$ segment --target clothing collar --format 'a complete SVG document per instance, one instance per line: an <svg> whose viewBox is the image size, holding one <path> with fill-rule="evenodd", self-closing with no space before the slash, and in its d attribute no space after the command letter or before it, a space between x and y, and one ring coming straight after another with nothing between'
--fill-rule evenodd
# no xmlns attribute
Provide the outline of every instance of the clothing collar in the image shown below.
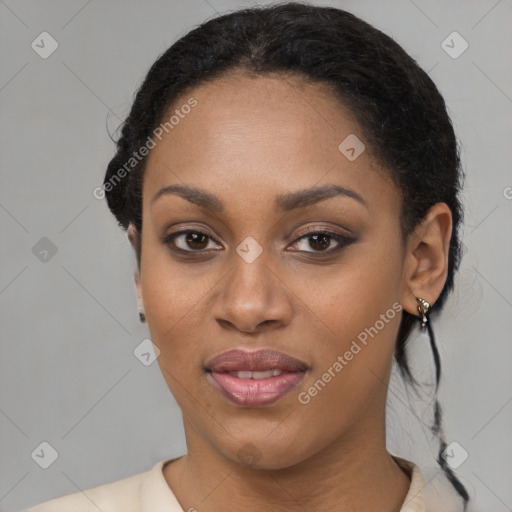
<svg viewBox="0 0 512 512"><path fill-rule="evenodd" d="M163 474L163 469L166 464L178 459L180 457L159 461L147 474L141 483L140 491L142 512L183 512L179 502L167 483ZM397 464L407 472L411 479L409 490L399 512L425 512L424 481L423 477L417 465L412 462L402 458L392 455Z"/></svg>
<svg viewBox="0 0 512 512"><path fill-rule="evenodd" d="M407 472L411 479L409 490L402 505L400 512L425 512L425 484L424 479L418 466L412 462L397 456L392 455L392 457L397 463L401 467Z"/></svg>

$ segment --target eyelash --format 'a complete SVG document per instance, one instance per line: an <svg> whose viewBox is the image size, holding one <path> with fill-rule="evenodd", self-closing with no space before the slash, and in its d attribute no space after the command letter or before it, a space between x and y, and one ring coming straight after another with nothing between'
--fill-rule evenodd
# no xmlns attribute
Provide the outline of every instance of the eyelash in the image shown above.
<svg viewBox="0 0 512 512"><path fill-rule="evenodd" d="M310 238L316 235L324 235L329 237L334 240L339 244L337 248L318 251L298 251L307 253L318 254L314 257L330 256L355 242L355 239L337 233L322 229L310 231L299 236L292 244L293 245L304 239ZM162 241L166 245L174 252L181 254L201 254L209 251L205 249L197 250L187 250L171 246L176 238L182 235L189 234L198 234L207 237L208 241L212 241L217 242L213 238L205 232L198 229L190 230L179 231L165 236Z"/></svg>

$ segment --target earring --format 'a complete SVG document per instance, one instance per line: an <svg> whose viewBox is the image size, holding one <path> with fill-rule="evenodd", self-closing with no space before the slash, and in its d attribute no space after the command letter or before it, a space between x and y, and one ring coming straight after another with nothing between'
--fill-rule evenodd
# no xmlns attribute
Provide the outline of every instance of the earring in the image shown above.
<svg viewBox="0 0 512 512"><path fill-rule="evenodd" d="M421 329L424 330L426 326L428 319L428 315L430 312L431 307L430 303L423 299L418 297L416 297L416 298L419 303L418 310L419 316L421 320Z"/></svg>
<svg viewBox="0 0 512 512"><path fill-rule="evenodd" d="M141 323L146 323L146 317L143 308L142 304L139 303L138 307L139 319Z"/></svg>

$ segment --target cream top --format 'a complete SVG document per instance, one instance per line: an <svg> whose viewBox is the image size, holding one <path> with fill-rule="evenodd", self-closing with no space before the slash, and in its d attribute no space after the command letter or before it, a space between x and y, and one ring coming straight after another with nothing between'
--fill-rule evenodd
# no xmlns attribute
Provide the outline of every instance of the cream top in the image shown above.
<svg viewBox="0 0 512 512"><path fill-rule="evenodd" d="M157 463L150 470L122 479L56 498L27 509L26 512L96 512L100 511L105 512L194 512L193 508L184 511L166 481L162 471L163 467L166 463L177 459L167 459ZM394 460L411 476L410 489L399 512L425 512L424 479L418 467L414 463L393 455Z"/></svg>

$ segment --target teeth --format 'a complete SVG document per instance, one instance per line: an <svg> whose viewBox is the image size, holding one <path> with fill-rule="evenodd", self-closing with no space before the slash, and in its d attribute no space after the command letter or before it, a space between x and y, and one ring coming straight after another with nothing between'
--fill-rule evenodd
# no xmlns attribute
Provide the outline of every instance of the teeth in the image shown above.
<svg viewBox="0 0 512 512"><path fill-rule="evenodd" d="M280 375L282 372L278 369L271 369L273 370L261 371L244 371L232 372L236 377L242 379L263 379L272 377Z"/></svg>

